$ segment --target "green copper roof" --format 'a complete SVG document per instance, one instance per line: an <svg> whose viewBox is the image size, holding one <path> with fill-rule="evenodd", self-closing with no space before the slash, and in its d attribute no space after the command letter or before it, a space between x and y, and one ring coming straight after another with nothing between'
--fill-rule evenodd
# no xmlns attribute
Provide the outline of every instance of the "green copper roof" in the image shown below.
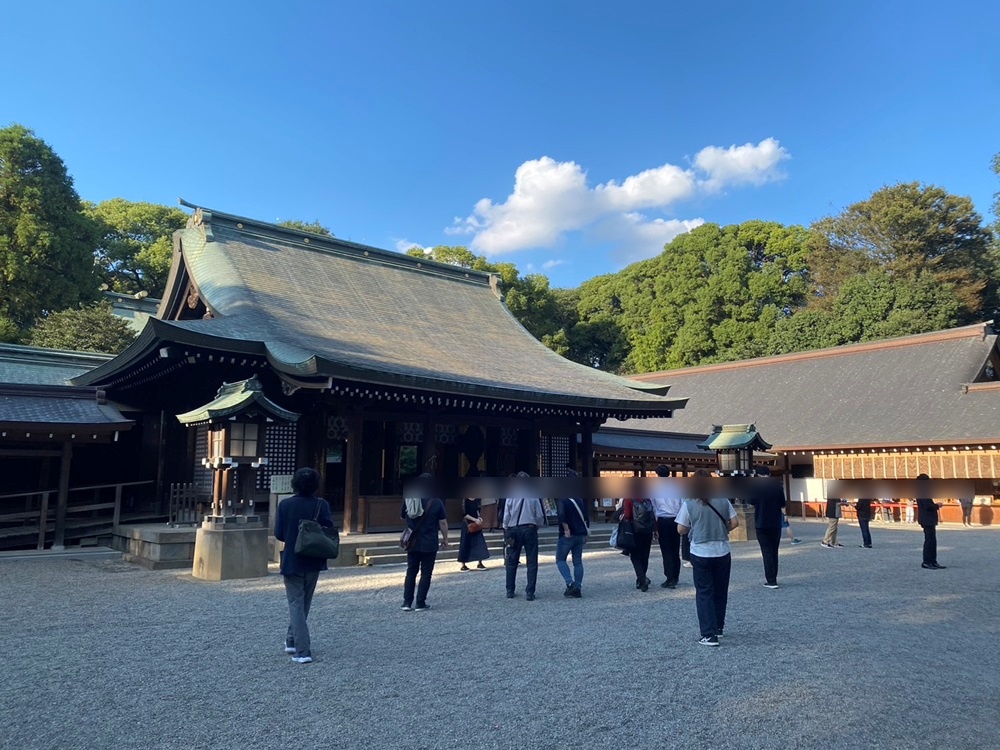
<svg viewBox="0 0 1000 750"><path fill-rule="evenodd" d="M699 443L698 447L715 451L744 449L767 450L773 447L761 438L754 424L741 424L739 425L714 425L712 433L706 441Z"/></svg>
<svg viewBox="0 0 1000 750"><path fill-rule="evenodd" d="M258 380L255 376L247 380L223 384L214 400L198 408L176 416L178 420L184 425L195 425L224 420L235 416L262 414L275 421L286 422L295 422L300 415L282 408L271 401L265 396Z"/></svg>

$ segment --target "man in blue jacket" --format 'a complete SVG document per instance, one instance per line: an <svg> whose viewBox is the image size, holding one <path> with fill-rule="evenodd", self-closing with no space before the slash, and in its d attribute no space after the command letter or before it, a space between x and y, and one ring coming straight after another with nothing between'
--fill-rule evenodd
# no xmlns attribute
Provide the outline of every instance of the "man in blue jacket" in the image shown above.
<svg viewBox="0 0 1000 750"><path fill-rule="evenodd" d="M274 535L278 540L284 542L281 558L280 570L284 581L290 616L285 642L285 652L292 655L292 661L303 664L312 662L310 635L307 625L307 618L320 572L327 569L326 559L295 554L295 549L299 528L299 521L303 519L314 519L325 528L332 528L333 524L330 506L325 499L315 497L320 481L318 472L310 468L301 468L294 473L291 484L296 494L281 501L276 514Z"/></svg>

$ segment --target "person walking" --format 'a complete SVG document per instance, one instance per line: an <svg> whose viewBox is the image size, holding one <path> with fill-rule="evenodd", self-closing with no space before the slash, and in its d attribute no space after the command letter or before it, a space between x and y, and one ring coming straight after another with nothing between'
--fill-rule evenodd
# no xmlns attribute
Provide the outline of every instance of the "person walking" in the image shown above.
<svg viewBox="0 0 1000 750"><path fill-rule="evenodd" d="M791 529L787 516L783 511L781 517L781 523L782 529L784 529L792 545L797 545L802 543L802 540L796 537Z"/></svg>
<svg viewBox="0 0 1000 750"><path fill-rule="evenodd" d="M323 528L333 528L333 522L330 506L325 499L314 497L321 481L318 472L311 468L300 468L293 475L291 485L295 494L282 500L277 509L274 531L275 539L285 543L281 552L280 572L283 579L289 611L289 622L284 643L284 652L291 655L292 662L303 664L312 663L311 642L307 620L320 572L328 569L326 559L301 555L295 552L300 520L314 518Z"/></svg>
<svg viewBox="0 0 1000 750"><path fill-rule="evenodd" d="M559 530L556 554L556 566L566 584L564 596L576 598L582 597L582 585L584 574L582 552L589 533L589 520L585 511L583 502L574 498L560 498L557 505ZM573 570L571 576L567 558L572 555ZM576 476L574 471L569 476Z"/></svg>
<svg viewBox="0 0 1000 750"><path fill-rule="evenodd" d="M464 503L464 514L458 551L457 560L461 565L460 571L469 571L468 562L477 561L476 570L486 570L483 560L490 558L489 551L484 537L485 521L481 513L480 499L465 498ZM475 531L470 531L470 523L477 527Z"/></svg>
<svg viewBox="0 0 1000 750"><path fill-rule="evenodd" d="M666 498L654 496L653 501L656 528L655 533L661 553L665 579L661 586L663 588L675 588L678 582L681 565L680 552L681 538L677 531L676 516L681 506L680 498L672 497ZM665 466L661 465L656 467L655 471L658 477L669 477L673 473Z"/></svg>
<svg viewBox="0 0 1000 750"><path fill-rule="evenodd" d="M676 518L679 534L691 537L690 557L693 568L693 578L696 591L696 608L699 622L700 636L699 644L718 648L724 630L728 599L728 591L731 569L731 552L727 534L738 526L736 510L727 498L702 498L685 500Z"/></svg>
<svg viewBox="0 0 1000 750"><path fill-rule="evenodd" d="M506 598L514 598L516 594L516 576L522 548L525 554L527 571L526 576L525 598L529 601L535 600L538 565L538 527L545 524L545 515L540 499L536 497L513 497L506 500L504 504L503 522L505 546ZM526 479L529 475L522 471L515 476Z"/></svg>
<svg viewBox="0 0 1000 750"><path fill-rule="evenodd" d="M939 521L939 511L941 504L935 502L932 498L919 496L916 500L917 508L917 521L922 528L924 535L922 569L945 569L946 567L937 563L937 555L936 527ZM923 473L918 475L917 479L925 482L929 480L929 476ZM929 490L920 493L929 495Z"/></svg>
<svg viewBox="0 0 1000 750"><path fill-rule="evenodd" d="M866 499L862 498L857 500L856 505L856 514L862 536L862 548L872 549L872 542L869 525L872 519L872 499Z"/></svg>
<svg viewBox="0 0 1000 750"><path fill-rule="evenodd" d="M770 478L770 471L768 467L762 466L755 469L755 475L763 480L756 485L756 493L747 500L755 509L755 526L757 539L761 550L765 577L764 588L777 589L778 555L781 536L781 522L785 500L783 488L777 480Z"/></svg>
<svg viewBox="0 0 1000 750"><path fill-rule="evenodd" d="M842 547L845 546L837 542L839 520L841 516L841 501L837 498L828 498L826 502L825 516L828 520L828 527L823 539L820 545L827 548Z"/></svg>
<svg viewBox="0 0 1000 750"><path fill-rule="evenodd" d="M407 567L404 580L403 603L401 609L405 611L428 611L430 607L426 601L436 560L438 550L448 548L448 527L447 516L443 502L438 498L406 498L402 505L400 516L411 530L415 541L407 553ZM430 478L430 473L423 473L420 478ZM416 582L418 570L420 574L419 586ZM439 531L441 536L440 546L437 539Z"/></svg>
<svg viewBox="0 0 1000 750"><path fill-rule="evenodd" d="M655 521L655 514L652 501L647 498L636 499L626 498L623 504L623 518L632 523L635 545L629 554L636 577L636 588L647 593L651 580L647 577L650 551L656 526Z"/></svg>

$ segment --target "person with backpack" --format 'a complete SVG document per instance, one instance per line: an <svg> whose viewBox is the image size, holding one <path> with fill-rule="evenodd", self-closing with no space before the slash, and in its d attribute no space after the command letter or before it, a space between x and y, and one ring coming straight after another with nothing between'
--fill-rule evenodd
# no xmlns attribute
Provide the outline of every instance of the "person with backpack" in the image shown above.
<svg viewBox="0 0 1000 750"><path fill-rule="evenodd" d="M431 608L426 602L438 550L448 548L448 524L446 511L442 500L438 498L406 498L403 503L400 515L412 533L413 544L407 550L407 567L404 582L403 603L401 609L405 611L426 611ZM420 478L431 478L430 473L423 473ZM420 574L419 585L415 584L418 570ZM439 546L437 537L440 531L442 541ZM414 607L414 593L416 600Z"/></svg>
<svg viewBox="0 0 1000 750"><path fill-rule="evenodd" d="M731 568L731 549L727 534L738 526L736 510L727 498L702 498L685 500L677 516L678 531L681 535L690 537L694 585L696 589L696 606L701 637L698 644L719 647L725 624ZM704 470L698 470L697 476L706 478L710 475Z"/></svg>
<svg viewBox="0 0 1000 750"><path fill-rule="evenodd" d="M649 558L655 527L655 513L652 501L648 498L634 499L626 498L623 505L623 518L632 523L635 545L629 554L636 576L636 588L644 592L648 591L651 580L647 577Z"/></svg>
<svg viewBox="0 0 1000 750"><path fill-rule="evenodd" d="M301 664L307 664L313 661L310 636L307 619L320 572L328 569L326 559L298 554L295 550L301 520L314 518L323 528L333 528L333 521L330 506L326 500L315 496L320 484L320 477L317 471L311 468L300 468L293 475L291 485L296 494L282 500L277 509L274 531L275 538L284 543L281 553L280 571L283 578L289 610L289 622L284 643L284 652L291 655L291 661Z"/></svg>

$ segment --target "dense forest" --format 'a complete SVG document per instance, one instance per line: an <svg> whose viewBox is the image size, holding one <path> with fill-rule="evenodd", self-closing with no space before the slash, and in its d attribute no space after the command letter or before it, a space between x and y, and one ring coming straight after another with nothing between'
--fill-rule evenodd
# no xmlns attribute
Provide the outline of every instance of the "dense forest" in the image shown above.
<svg viewBox="0 0 1000 750"><path fill-rule="evenodd" d="M970 200L933 185L903 183L884 187L835 215L818 218L808 228L758 220L727 226L705 224L672 240L658 256L589 280L574 289L553 289L543 274L521 275L513 263L494 263L464 247L442 246L408 251L434 260L500 274L508 308L535 337L567 358L608 371L629 374L757 357L938 330L992 318L1000 308L1000 241L997 224L987 225ZM176 208L118 198L96 204L80 200L64 163L47 143L19 124L0 129L0 341L108 352L119 352L134 336L101 300L101 291L161 296L170 267L172 231L185 225L186 213ZM331 236L331 231L317 222L288 221L285 226ZM1000 153L989 166L1000 176ZM1000 198L991 206L995 218L1000 216Z"/></svg>

